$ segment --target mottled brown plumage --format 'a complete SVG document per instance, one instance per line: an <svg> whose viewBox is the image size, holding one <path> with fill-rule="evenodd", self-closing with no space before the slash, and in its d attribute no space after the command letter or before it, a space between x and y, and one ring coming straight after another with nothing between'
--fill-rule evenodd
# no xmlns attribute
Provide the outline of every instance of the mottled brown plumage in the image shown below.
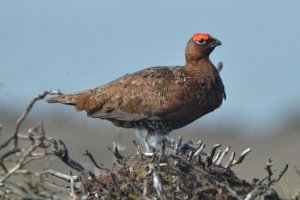
<svg viewBox="0 0 300 200"><path fill-rule="evenodd" d="M102 86L96 88L73 94L63 95L48 99L48 102L74 105L78 111L85 110L90 117L104 119L108 120L118 127L131 128L146 130L149 134L162 135L169 133L170 131L184 126L219 107L225 97L224 86L217 70L209 59L209 56L216 46L221 45L219 41L207 34L196 33L187 43L185 56L186 62L185 66L163 67L152 67L130 74L125 75L114 81Z"/></svg>

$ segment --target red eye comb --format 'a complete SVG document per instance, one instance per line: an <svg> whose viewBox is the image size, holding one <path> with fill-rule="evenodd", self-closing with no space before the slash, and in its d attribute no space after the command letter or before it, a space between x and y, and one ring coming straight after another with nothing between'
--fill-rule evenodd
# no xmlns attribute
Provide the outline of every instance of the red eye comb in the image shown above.
<svg viewBox="0 0 300 200"><path fill-rule="evenodd" d="M208 40L209 36L208 34L202 33L198 33L194 34L192 38L193 40L197 40L201 38L201 39L206 40Z"/></svg>

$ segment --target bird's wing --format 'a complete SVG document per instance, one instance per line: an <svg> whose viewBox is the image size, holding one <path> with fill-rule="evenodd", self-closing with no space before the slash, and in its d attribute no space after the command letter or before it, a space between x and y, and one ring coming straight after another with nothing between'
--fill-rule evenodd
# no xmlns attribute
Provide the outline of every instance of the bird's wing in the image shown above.
<svg viewBox="0 0 300 200"><path fill-rule="evenodd" d="M184 98L188 98L183 91L185 87L184 84L184 79L186 75L182 73L181 67L153 67L131 74L126 75L108 84L90 91L89 95L79 102L78 102L76 106L78 110L86 110L90 117L106 119L113 119L127 121L134 121L144 119L157 120L163 117L172 110L174 112L179 109L184 102Z"/></svg>

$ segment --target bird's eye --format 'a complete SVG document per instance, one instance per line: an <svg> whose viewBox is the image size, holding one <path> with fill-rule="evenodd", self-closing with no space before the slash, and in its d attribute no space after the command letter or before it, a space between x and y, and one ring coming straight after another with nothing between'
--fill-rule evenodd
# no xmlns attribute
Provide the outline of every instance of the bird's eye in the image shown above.
<svg viewBox="0 0 300 200"><path fill-rule="evenodd" d="M206 41L204 39L200 38L197 40L197 44L198 44L202 45L206 43Z"/></svg>

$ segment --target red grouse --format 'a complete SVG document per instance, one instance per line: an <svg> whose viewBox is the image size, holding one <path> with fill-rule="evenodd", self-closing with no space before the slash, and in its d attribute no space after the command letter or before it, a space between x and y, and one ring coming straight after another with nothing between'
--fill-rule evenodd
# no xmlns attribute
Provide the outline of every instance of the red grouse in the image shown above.
<svg viewBox="0 0 300 200"><path fill-rule="evenodd" d="M148 68L137 72L125 75L105 85L72 94L61 95L47 100L51 103L61 103L75 106L78 111L86 110L88 117L104 119L110 121L116 126L126 128L135 128L141 131L147 132L146 137L154 136L158 138L164 138L171 131L182 127L194 121L204 115L218 108L226 97L223 84L218 71L209 59L209 55L213 51L215 47L221 45L221 42L208 34L200 33L196 33L191 37L186 46L185 53L186 62L184 66L174 66L170 67L162 66Z"/></svg>

